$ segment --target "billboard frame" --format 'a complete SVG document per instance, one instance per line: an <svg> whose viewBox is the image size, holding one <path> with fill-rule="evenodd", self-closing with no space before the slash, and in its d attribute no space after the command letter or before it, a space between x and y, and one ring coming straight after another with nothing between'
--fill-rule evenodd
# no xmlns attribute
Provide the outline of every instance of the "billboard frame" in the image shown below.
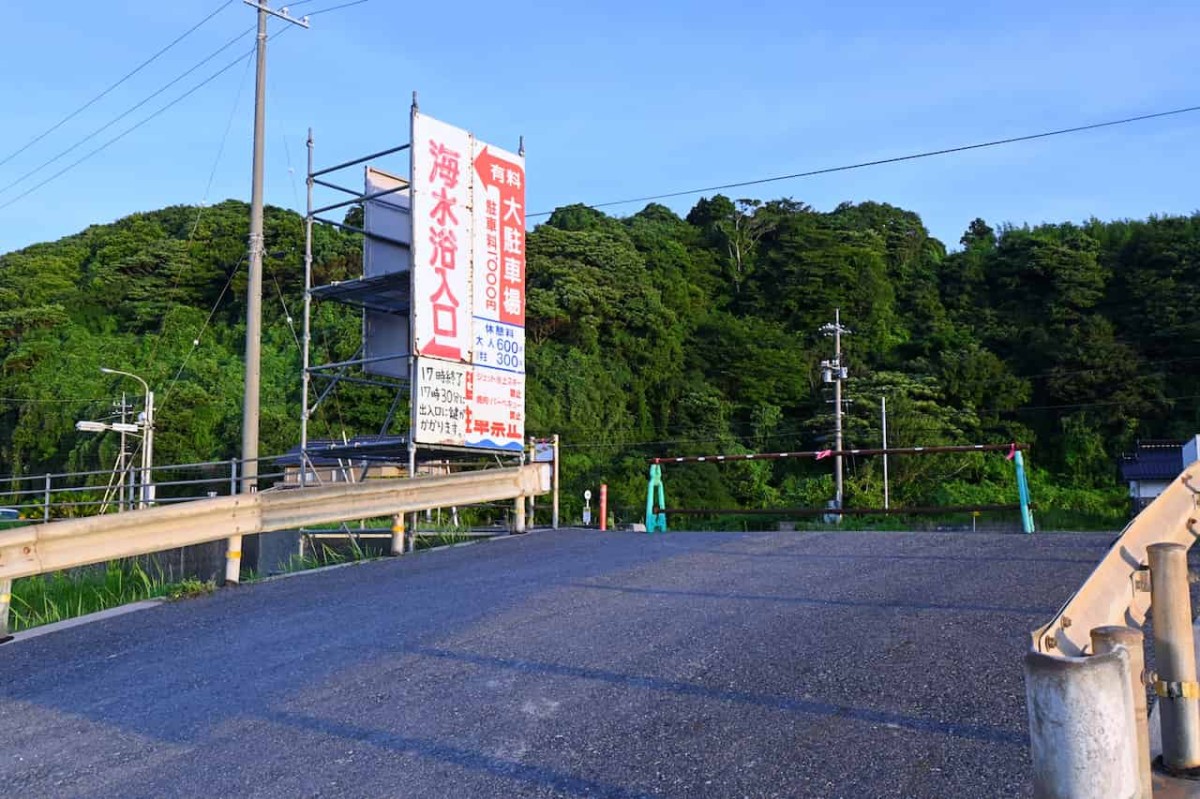
<svg viewBox="0 0 1200 799"><path fill-rule="evenodd" d="M416 274L414 237L416 233L412 179L415 163L413 123L420 111L414 91L410 111L409 141L323 168L314 169L315 144L311 127L308 132L307 147L303 325L302 352L301 457L300 484L304 486L306 473L313 470L309 423L315 412L335 394L340 385L371 385L395 391L378 435L388 435L406 397L410 408L410 424L393 457L399 461L407 454L409 475L417 475L419 451L493 456L498 466L513 459L525 463L524 429L519 448L511 450L455 444L416 443L417 335L414 312ZM408 352L401 355L367 355L365 340L350 359L329 363L313 363L312 334L313 302L330 301L363 309L364 317L368 309L406 315L408 322ZM368 277L319 285L314 276L313 229L317 222L388 244L410 247L408 268L386 283L388 292L376 292ZM365 221L361 228L327 216L332 211L366 205L369 201L400 192L409 193L410 243L369 231ZM383 168L403 183L395 188L376 192L346 188L336 174L357 166L375 167L373 162L407 152L408 178L401 178L395 169ZM404 358L408 363L404 377L370 374L370 363ZM336 193L336 200L319 206L314 202L317 190ZM470 350L475 320L473 314L467 314L467 345ZM468 168L474 172L473 158L468 157ZM524 159L523 136L518 155ZM404 292L396 291L398 282L404 283ZM525 406L524 385L520 402ZM364 475L368 464L364 461L361 467ZM475 290L468 282L469 297Z"/></svg>

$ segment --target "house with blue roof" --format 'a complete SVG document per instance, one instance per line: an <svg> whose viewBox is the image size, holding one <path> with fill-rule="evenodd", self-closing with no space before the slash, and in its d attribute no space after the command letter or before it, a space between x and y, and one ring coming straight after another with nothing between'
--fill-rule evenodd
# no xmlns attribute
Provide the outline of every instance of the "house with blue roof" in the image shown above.
<svg viewBox="0 0 1200 799"><path fill-rule="evenodd" d="M1121 479L1128 484L1132 515L1136 515L1165 490L1168 485L1179 476L1183 469L1200 458L1200 435L1188 441L1166 441L1160 440L1138 441L1133 452L1120 456L1118 463Z"/></svg>

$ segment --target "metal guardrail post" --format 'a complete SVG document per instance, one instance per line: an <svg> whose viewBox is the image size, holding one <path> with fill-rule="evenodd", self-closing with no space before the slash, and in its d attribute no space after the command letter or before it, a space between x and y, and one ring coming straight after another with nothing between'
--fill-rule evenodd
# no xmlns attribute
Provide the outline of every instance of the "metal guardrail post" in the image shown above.
<svg viewBox="0 0 1200 799"><path fill-rule="evenodd" d="M48 522L50 518L51 488L52 486L52 475L48 473L45 476L44 498L43 519L44 521Z"/></svg>
<svg viewBox="0 0 1200 799"><path fill-rule="evenodd" d="M1133 705L1129 686L1131 678L1129 653L1121 645L1112 652L1084 657L1058 657L1031 651L1025 657L1024 666L1035 799L1137 799L1141 792Z"/></svg>
<svg viewBox="0 0 1200 799"><path fill-rule="evenodd" d="M1132 699L1134 719L1137 741L1137 754L1141 793L1138 799L1152 799L1152 773L1150 757L1150 747L1148 705L1144 679L1144 637L1141 631L1130 627L1113 625L1095 628L1090 632L1095 654L1106 654L1123 647L1129 658L1130 677L1128 684Z"/></svg>
<svg viewBox="0 0 1200 799"><path fill-rule="evenodd" d="M0 644L12 638L9 632L9 621L11 602L12 579L0 579Z"/></svg>
<svg viewBox="0 0 1200 799"><path fill-rule="evenodd" d="M1198 684L1187 570L1187 546L1173 543L1150 544L1147 549L1151 574L1151 609L1154 627L1155 657L1158 676L1154 686L1162 704L1161 712L1163 753L1163 765L1170 770L1186 770L1200 767L1200 688Z"/></svg>

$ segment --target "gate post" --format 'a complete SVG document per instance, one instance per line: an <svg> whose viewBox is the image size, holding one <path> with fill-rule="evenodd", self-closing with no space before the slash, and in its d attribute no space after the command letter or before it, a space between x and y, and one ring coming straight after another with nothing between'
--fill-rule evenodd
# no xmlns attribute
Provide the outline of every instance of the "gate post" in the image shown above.
<svg viewBox="0 0 1200 799"><path fill-rule="evenodd" d="M654 512L656 503L660 511L665 507L665 498L662 477L661 465L655 463L650 466L647 491L645 524L647 533L662 532L667 532L667 521L665 512Z"/></svg>
<svg viewBox="0 0 1200 799"><path fill-rule="evenodd" d="M1181 544L1160 543L1147 546L1151 576L1151 609L1154 628L1155 660L1159 675L1154 687L1161 701L1161 724L1164 766L1168 769L1185 770L1200 767L1200 687L1197 683L1197 671L1188 582L1187 548Z"/></svg>
<svg viewBox="0 0 1200 799"><path fill-rule="evenodd" d="M1015 468L1019 499L1023 533L1030 534L1035 532L1034 520L1030 506L1030 498L1022 451L1014 448L1013 457Z"/></svg>

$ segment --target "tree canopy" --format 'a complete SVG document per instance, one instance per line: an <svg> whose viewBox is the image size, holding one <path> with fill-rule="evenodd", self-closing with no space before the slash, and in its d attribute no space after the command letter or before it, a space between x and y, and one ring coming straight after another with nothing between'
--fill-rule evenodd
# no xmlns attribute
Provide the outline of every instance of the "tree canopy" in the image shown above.
<svg viewBox="0 0 1200 799"><path fill-rule="evenodd" d="M843 343L849 372L847 445L878 445L880 397L889 398L889 443L898 446L1026 440L1041 482L1062 491L1096 489L1117 497L1114 457L1138 438L1182 438L1200 431L1200 215L1015 228L972 221L954 252L930 235L917 214L879 202L845 203L826 213L793 201L702 198L685 218L656 203L622 219L580 205L561 208L528 236L528 433L561 433L570 497L603 480L631 519L644 494L645 458L655 455L812 448L831 442L831 393L820 379L819 364L833 349L820 330L837 308L852 333ZM132 370L149 380L159 395L157 460L164 463L229 458L238 450L240 420L247 207L229 200L212 208L168 207L0 256L0 472L18 474L105 467L116 445L108 437L76 434L73 422L106 413L123 387L98 366ZM299 429L303 223L293 212L268 208L266 234L261 450L278 454L296 444ZM828 463L759 463L680 470L667 483L674 504L815 505L832 496ZM894 502L931 504L1006 484L1003 467L975 456L899 465L891 471ZM315 436L375 432L389 408L386 391L350 386L313 419ZM314 318L314 361L345 359L359 344L361 320L348 308L318 303ZM331 226L315 227L315 267L322 283L360 273L360 241ZM875 504L882 488L877 462L850 463L847 504Z"/></svg>

